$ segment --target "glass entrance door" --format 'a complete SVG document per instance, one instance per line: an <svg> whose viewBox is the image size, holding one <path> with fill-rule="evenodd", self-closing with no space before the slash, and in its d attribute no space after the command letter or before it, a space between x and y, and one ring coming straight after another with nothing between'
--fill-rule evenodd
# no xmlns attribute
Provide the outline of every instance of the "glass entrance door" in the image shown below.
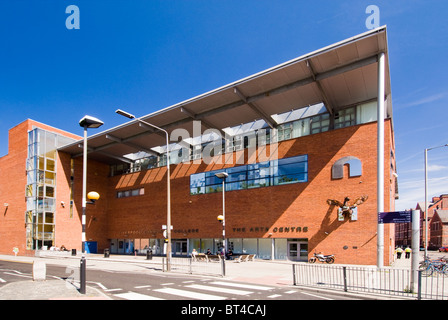
<svg viewBox="0 0 448 320"><path fill-rule="evenodd" d="M297 241L288 241L288 247L287 245L288 253L287 251L288 257L288 259L292 261L307 261L308 253L308 244L307 242Z"/></svg>
<svg viewBox="0 0 448 320"><path fill-rule="evenodd" d="M187 255L188 253L188 251L187 240L174 240L172 244L172 251L173 255Z"/></svg>

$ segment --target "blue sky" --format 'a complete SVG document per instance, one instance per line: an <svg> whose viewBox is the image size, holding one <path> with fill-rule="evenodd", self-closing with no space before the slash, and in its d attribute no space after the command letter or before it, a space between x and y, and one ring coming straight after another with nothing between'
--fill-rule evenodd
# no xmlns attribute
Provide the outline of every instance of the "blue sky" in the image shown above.
<svg viewBox="0 0 448 320"><path fill-rule="evenodd" d="M395 205L400 210L415 207L416 202L424 200L424 149L448 143L448 134L445 109L448 101L447 65L448 27L446 20L448 5L446 0L347 1L237 0L131 0L1 0L0 5L0 110L0 157L8 153L8 130L28 118L82 135L78 122L86 113L105 121L104 130L127 121L113 112L119 107L139 116L144 115L248 76L304 54L367 31L365 22L369 15L365 13L367 5L376 5L380 10L380 25L388 25L389 51L400 198ZM448 147L429 151L429 196L448 193ZM68 5L77 5L80 11L80 29L67 30L65 22L69 15L65 11Z"/></svg>

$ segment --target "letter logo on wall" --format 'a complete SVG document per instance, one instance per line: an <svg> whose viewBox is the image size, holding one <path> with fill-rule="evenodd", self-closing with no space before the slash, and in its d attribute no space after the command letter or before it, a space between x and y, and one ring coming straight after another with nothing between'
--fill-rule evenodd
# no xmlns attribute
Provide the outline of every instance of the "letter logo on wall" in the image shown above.
<svg viewBox="0 0 448 320"><path fill-rule="evenodd" d="M349 172L348 176L350 177L354 177L361 176L362 174L362 165L361 161L357 158L353 156L348 156L338 160L333 164L332 169L332 179L342 179L344 174L344 166L348 164Z"/></svg>

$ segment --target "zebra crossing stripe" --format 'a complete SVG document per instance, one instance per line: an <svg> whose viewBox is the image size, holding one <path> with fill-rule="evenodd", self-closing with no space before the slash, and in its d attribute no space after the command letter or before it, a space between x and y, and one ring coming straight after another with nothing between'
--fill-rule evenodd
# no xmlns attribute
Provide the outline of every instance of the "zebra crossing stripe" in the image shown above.
<svg viewBox="0 0 448 320"><path fill-rule="evenodd" d="M156 297L145 295L133 292L127 292L129 293L116 294L113 296L117 296L117 297L129 300L164 300L164 299Z"/></svg>
<svg viewBox="0 0 448 320"><path fill-rule="evenodd" d="M248 295L254 292L248 291L240 290L225 288L221 288L208 286L200 285L188 285L187 288L200 289L198 290L214 291L224 293L232 294L237 295Z"/></svg>
<svg viewBox="0 0 448 320"><path fill-rule="evenodd" d="M161 289L155 289L154 291L162 293L174 295L189 298L203 300L223 300L227 298L225 297L207 294L200 293L189 291L171 288L163 288Z"/></svg>
<svg viewBox="0 0 448 320"><path fill-rule="evenodd" d="M274 289L275 288L269 287L256 285L242 284L228 282L222 281L214 281L209 284L228 286L242 288L256 290L261 290L265 291Z"/></svg>

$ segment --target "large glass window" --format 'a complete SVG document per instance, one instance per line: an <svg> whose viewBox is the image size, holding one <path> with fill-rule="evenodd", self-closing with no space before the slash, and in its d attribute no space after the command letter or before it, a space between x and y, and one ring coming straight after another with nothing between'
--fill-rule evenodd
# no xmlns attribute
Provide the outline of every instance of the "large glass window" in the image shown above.
<svg viewBox="0 0 448 320"><path fill-rule="evenodd" d="M225 182L226 191L239 190L279 185L293 183L308 182L308 158L306 154L299 156L276 160L269 161L229 168L222 170L217 170L190 175L190 195L219 192L222 192L222 180L214 175L224 170L228 175Z"/></svg>
<svg viewBox="0 0 448 320"><path fill-rule="evenodd" d="M55 218L56 206L55 200L56 190L56 149L61 146L74 141L75 140L63 136L37 128L29 132L28 137L28 156L26 164L27 176L27 184L25 192L26 202L25 227L26 225L26 241L27 249L39 249L43 247L51 247L54 243Z"/></svg>

